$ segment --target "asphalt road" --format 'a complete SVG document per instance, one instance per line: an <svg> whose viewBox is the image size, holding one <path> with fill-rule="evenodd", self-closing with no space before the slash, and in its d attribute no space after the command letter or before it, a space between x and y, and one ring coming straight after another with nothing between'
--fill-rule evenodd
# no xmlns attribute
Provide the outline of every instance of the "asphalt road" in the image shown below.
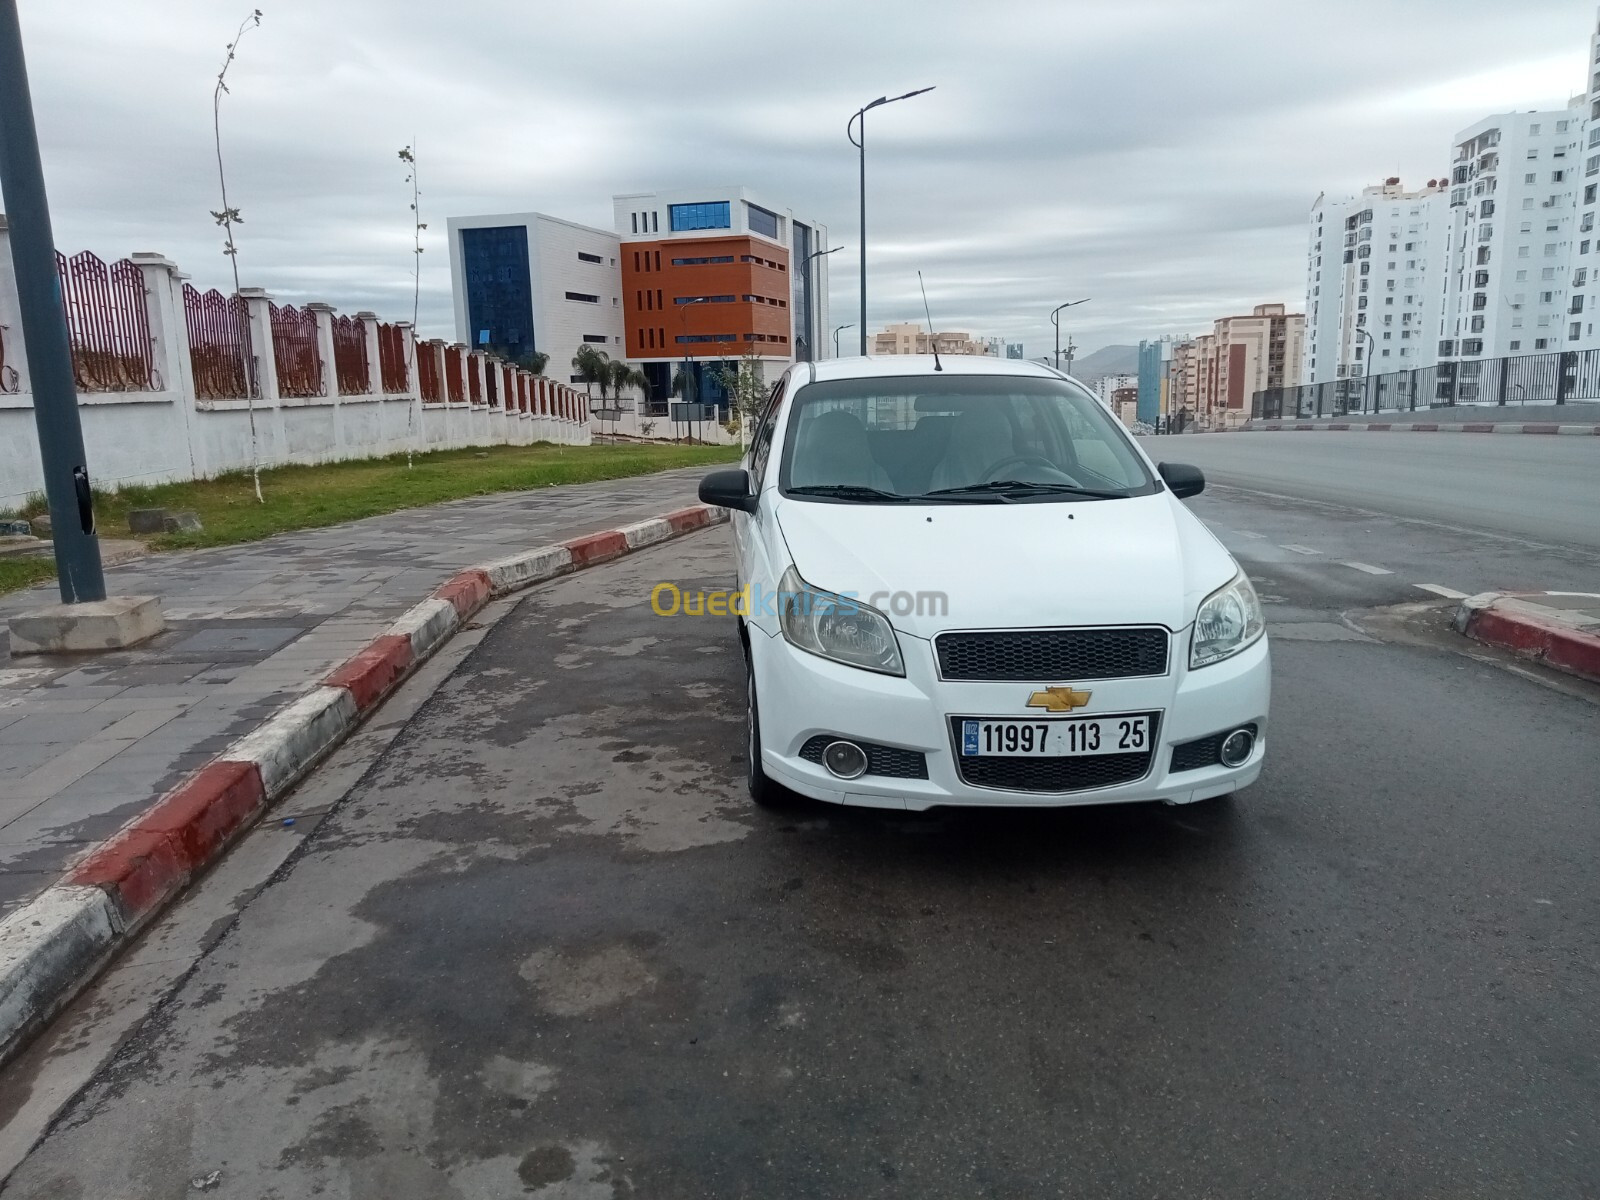
<svg viewBox="0 0 1600 1200"><path fill-rule="evenodd" d="M1191 462L1217 482L1309 499L1349 504L1393 515L1426 519L1557 544L1600 550L1600 437L1369 432L1318 432L1260 432L1141 439L1152 458Z"/></svg>
<svg viewBox="0 0 1600 1200"><path fill-rule="evenodd" d="M826 809L754 810L742 796L740 655L726 620L653 617L646 602L652 583L723 585L731 572L720 529L534 591L483 638L12 1175L3 1195L30 1197L224 1197L981 1197L1588 1197L1600 1175L1600 900L1593 885L1600 749L1595 697L1508 668L1449 635L1417 572L1538 572L1553 553L1508 542L1424 554L1429 527L1219 490L1194 505L1243 556L1267 603L1276 671L1271 746L1263 779L1239 798L1198 807L911 815Z"/></svg>

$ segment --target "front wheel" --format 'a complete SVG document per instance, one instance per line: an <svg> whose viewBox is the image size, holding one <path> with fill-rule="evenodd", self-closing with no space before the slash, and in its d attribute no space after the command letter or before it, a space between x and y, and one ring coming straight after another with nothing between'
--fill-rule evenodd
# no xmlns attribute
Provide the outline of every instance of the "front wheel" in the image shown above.
<svg viewBox="0 0 1600 1200"><path fill-rule="evenodd" d="M777 807L783 803L783 789L768 777L763 768L759 721L759 710L753 664L747 656L747 734L746 739L747 785L752 801L763 807Z"/></svg>

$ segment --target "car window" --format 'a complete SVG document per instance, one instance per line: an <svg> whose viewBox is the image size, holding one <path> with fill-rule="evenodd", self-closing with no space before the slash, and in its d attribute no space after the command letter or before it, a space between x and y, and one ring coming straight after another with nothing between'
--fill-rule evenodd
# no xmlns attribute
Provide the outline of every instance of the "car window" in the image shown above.
<svg viewBox="0 0 1600 1200"><path fill-rule="evenodd" d="M996 500L995 492L1010 490L1029 499L1109 498L1148 494L1158 489L1139 454L1096 399L1080 386L1055 378L997 375L850 379L810 384L798 390L790 407L780 481L785 494L858 502L946 499L970 490L974 502Z"/></svg>
<svg viewBox="0 0 1600 1200"><path fill-rule="evenodd" d="M773 386L751 443L751 473L756 492L760 491L765 474L776 424L775 415L782 398L788 379L787 374Z"/></svg>

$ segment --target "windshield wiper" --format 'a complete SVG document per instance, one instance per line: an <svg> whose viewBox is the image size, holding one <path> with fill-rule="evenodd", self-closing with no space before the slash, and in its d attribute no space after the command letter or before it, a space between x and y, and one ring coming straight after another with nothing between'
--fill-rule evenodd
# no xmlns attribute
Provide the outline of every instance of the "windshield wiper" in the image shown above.
<svg viewBox="0 0 1600 1200"><path fill-rule="evenodd" d="M972 495L977 496L998 494L1007 496L1057 494L1086 496L1096 498L1128 498L1128 492L1091 489L1072 484L1051 482L1033 482L1017 480L998 480L984 483L939 489L926 493L924 497L950 497Z"/></svg>
<svg viewBox="0 0 1600 1200"><path fill-rule="evenodd" d="M897 502L907 502L911 497L863 485L839 484L826 484L824 485L792 486L787 489L789 495L812 495L843 499L868 500L879 500Z"/></svg>

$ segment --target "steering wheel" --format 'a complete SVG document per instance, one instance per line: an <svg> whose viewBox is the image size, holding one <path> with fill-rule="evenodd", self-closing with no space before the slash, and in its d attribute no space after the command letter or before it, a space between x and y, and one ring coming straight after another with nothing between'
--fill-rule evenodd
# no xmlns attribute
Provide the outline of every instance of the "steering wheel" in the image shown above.
<svg viewBox="0 0 1600 1200"><path fill-rule="evenodd" d="M985 474L982 482L991 482L1002 477L1002 472L1013 465L1033 465L1042 467L1061 480L1077 485L1078 481L1063 472L1051 461L1039 455L1016 454L1005 458L991 466Z"/></svg>

